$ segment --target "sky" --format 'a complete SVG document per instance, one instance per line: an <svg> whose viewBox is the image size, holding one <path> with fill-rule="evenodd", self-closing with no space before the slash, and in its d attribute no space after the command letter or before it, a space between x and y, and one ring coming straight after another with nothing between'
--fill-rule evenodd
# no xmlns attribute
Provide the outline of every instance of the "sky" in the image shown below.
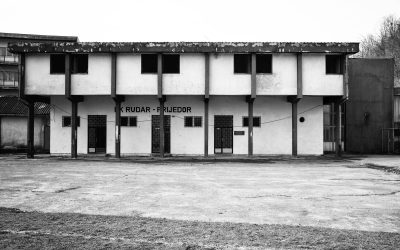
<svg viewBox="0 0 400 250"><path fill-rule="evenodd" d="M292 0L174 0L67 0L62 1L52 0L1 0L0 32L55 35L65 35L78 36L80 41L118 42L129 41L133 42L138 41L219 41L310 42L358 42L369 34L376 34L385 16L392 15L400 17L400 0L304 0L300 1Z"/></svg>

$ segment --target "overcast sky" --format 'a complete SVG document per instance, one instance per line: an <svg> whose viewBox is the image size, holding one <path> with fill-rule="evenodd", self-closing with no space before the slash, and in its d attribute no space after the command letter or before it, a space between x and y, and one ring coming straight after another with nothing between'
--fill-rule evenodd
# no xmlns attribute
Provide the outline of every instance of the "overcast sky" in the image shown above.
<svg viewBox="0 0 400 250"><path fill-rule="evenodd" d="M63 35L71 35L78 36L81 41L278 41L318 41L357 42L370 33L377 33L381 22L385 16L390 15L400 16L400 0L273 0L139 0L135 1L119 0L66 0L62 1L50 0L1 0L0 32Z"/></svg>

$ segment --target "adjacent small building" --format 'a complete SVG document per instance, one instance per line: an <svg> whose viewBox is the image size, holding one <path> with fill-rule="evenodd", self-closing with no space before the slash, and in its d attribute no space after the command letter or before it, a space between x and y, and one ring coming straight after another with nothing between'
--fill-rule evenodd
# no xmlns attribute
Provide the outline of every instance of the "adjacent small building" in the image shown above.
<svg viewBox="0 0 400 250"><path fill-rule="evenodd" d="M81 154L140 155L209 155L226 154L259 155L286 154L319 155L324 153L324 105L331 104L336 113L340 114L341 107L348 97L348 56L359 51L358 43L280 43L260 42L248 43L234 42L224 43L220 42L138 43L71 43L15 43L10 46L10 52L18 54L21 59L20 97L29 105L28 154L33 157L34 104L38 102L49 102L53 110L50 114L50 153L54 155L70 154L74 157ZM335 151L341 151L341 116L336 114L333 118L336 144Z"/></svg>
<svg viewBox="0 0 400 250"><path fill-rule="evenodd" d="M71 36L56 36L28 34L4 33L0 33L0 152L10 152L25 151L27 147L27 121L28 107L18 97L18 91L20 78L19 69L20 58L18 54L14 54L8 51L8 43L21 42L38 42L42 43L61 42L77 42L79 38ZM49 122L50 106L45 103L36 103L34 112L37 116L35 119L35 148L37 152L49 152L50 136Z"/></svg>

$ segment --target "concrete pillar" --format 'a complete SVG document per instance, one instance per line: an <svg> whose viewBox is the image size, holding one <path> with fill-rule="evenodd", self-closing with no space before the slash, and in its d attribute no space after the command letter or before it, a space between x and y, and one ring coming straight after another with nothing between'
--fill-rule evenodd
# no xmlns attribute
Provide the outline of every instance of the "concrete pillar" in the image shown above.
<svg viewBox="0 0 400 250"><path fill-rule="evenodd" d="M120 158L121 157L120 152L120 143L121 135L120 137L121 131L121 101L117 100L115 102L115 113L116 117L115 124L115 154L116 158Z"/></svg>
<svg viewBox="0 0 400 250"><path fill-rule="evenodd" d="M292 156L297 156L297 148L298 144L297 139L297 118L298 120L297 111L297 105L298 101L293 101L292 104Z"/></svg>
<svg viewBox="0 0 400 250"><path fill-rule="evenodd" d="M254 99L250 99L249 101L248 99L248 156L252 156L253 154L253 107Z"/></svg>
<svg viewBox="0 0 400 250"><path fill-rule="evenodd" d="M208 140L209 132L208 134L209 124L209 99L205 99L204 102L204 156L207 157L208 157Z"/></svg>
<svg viewBox="0 0 400 250"><path fill-rule="evenodd" d="M77 158L77 118L78 106L78 102L74 100L71 100L71 108L72 112L71 117L71 157L73 158Z"/></svg>
<svg viewBox="0 0 400 250"><path fill-rule="evenodd" d="M28 112L27 131L27 158L34 158L34 103L33 101L29 101L28 104Z"/></svg>
<svg viewBox="0 0 400 250"><path fill-rule="evenodd" d="M341 136L341 114L340 116L341 110L341 106L339 102L335 102L334 105L335 121L335 150L336 156L338 156L340 157L342 153Z"/></svg>
<svg viewBox="0 0 400 250"><path fill-rule="evenodd" d="M162 98L160 98L160 115L159 113L160 121L160 134L159 132L160 138L160 157L164 157L164 143L165 139L164 130L164 99Z"/></svg>

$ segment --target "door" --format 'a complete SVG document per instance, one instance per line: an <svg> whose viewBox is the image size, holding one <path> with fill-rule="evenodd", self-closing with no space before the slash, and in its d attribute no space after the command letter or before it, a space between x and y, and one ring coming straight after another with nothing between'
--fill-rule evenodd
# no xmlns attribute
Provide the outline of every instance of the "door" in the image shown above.
<svg viewBox="0 0 400 250"><path fill-rule="evenodd" d="M219 116L215 116L214 119L214 153L217 154L229 153L229 154L233 153L233 116L226 115L223 115Z"/></svg>
<svg viewBox="0 0 400 250"><path fill-rule="evenodd" d="M104 115L89 115L88 118L88 153L106 153L106 116Z"/></svg>
<svg viewBox="0 0 400 250"><path fill-rule="evenodd" d="M158 115L152 115L152 153L155 154L160 153L160 116ZM164 115L164 153L170 153L170 116L168 115Z"/></svg>

